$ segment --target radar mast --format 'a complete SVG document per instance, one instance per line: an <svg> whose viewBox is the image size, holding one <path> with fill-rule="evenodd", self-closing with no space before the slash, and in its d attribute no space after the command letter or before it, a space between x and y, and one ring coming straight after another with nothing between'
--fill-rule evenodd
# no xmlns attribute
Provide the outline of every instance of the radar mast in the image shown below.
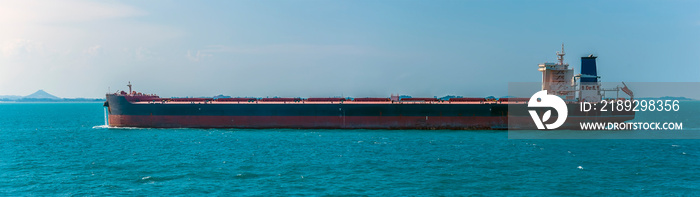
<svg viewBox="0 0 700 197"><path fill-rule="evenodd" d="M563 65L564 63L564 58L565 54L564 49L564 43L562 43L562 47L561 52L558 52L556 53L558 57L559 65Z"/></svg>
<svg viewBox="0 0 700 197"><path fill-rule="evenodd" d="M132 94L132 86L129 80L127 87L128 85L129 89L129 94Z"/></svg>

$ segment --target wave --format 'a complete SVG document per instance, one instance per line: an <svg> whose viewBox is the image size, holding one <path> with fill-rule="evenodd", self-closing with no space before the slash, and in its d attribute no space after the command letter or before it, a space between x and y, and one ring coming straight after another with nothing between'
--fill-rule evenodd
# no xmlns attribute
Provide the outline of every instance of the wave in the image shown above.
<svg viewBox="0 0 700 197"><path fill-rule="evenodd" d="M91 128L96 129L107 129L111 127L108 125L97 125L99 126L94 126Z"/></svg>
<svg viewBox="0 0 700 197"><path fill-rule="evenodd" d="M142 129L144 128L132 127L118 127L106 125L97 125L99 126L94 126L91 128L96 129Z"/></svg>

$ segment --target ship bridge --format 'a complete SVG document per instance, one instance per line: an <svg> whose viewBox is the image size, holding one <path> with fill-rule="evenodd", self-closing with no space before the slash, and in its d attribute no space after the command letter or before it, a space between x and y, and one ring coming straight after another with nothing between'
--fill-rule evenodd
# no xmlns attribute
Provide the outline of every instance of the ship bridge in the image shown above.
<svg viewBox="0 0 700 197"><path fill-rule="evenodd" d="M564 46L562 43L562 51L557 53L558 58L558 63L547 63L539 64L538 71L542 72L542 90L547 90L547 93L550 94L560 96L564 100L568 102L573 102L577 101L576 96L576 91L575 84L572 80L574 76L574 70L571 68L569 68L569 64L564 63L564 58L565 54L564 50Z"/></svg>

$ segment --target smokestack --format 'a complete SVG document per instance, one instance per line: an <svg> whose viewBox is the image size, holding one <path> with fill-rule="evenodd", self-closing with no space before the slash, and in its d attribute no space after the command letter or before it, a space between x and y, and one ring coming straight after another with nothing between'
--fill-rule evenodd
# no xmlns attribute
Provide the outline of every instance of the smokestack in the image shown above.
<svg viewBox="0 0 700 197"><path fill-rule="evenodd" d="M590 55L586 57L581 57L581 74L583 75L580 80L582 82L597 82L597 71L596 60L597 56Z"/></svg>

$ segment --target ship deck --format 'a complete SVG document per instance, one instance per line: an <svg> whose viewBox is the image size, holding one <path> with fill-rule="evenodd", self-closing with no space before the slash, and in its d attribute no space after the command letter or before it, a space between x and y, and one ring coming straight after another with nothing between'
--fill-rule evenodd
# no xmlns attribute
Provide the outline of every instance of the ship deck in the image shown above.
<svg viewBox="0 0 700 197"><path fill-rule="evenodd" d="M276 102L266 101L262 102L258 101L250 102L226 101L210 101L204 102L170 101L164 101L166 102L158 101L140 101L138 102L130 102L133 104L205 104L209 105L226 104L249 104L253 105L258 104L288 104L292 105L297 104L395 104L400 105L423 104L448 105L451 104L524 104L527 102L501 102L497 101L489 102L452 102L448 101L440 102L358 102L354 101L336 102L311 102L307 101L293 102Z"/></svg>

